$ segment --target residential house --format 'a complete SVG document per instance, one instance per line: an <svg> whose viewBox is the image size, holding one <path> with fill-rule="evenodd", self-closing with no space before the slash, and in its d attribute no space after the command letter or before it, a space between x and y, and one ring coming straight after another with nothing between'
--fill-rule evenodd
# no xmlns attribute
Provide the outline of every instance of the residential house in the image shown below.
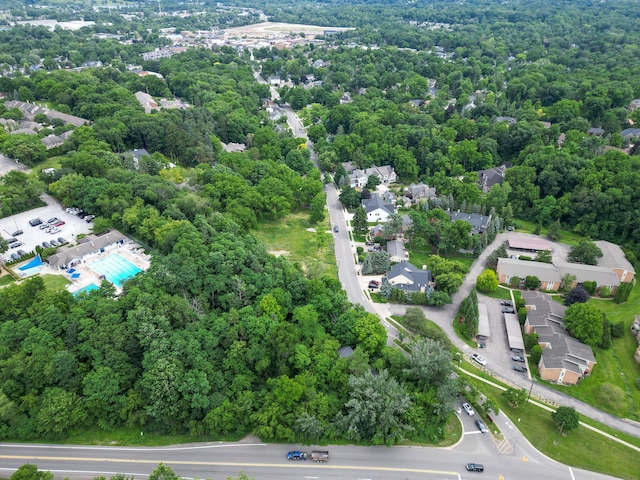
<svg viewBox="0 0 640 480"><path fill-rule="evenodd" d="M610 242L601 240L594 242L600 249L604 255L598 260L598 266L601 267L609 268L617 275L620 282L625 282L629 283L633 281L635 275L635 271L633 266L627 259L621 248L617 245Z"/></svg>
<svg viewBox="0 0 640 480"><path fill-rule="evenodd" d="M54 135L49 135L49 136L42 138L41 137L41 142L45 147L48 150L52 148L54 148L63 144L65 140L58 136Z"/></svg>
<svg viewBox="0 0 640 480"><path fill-rule="evenodd" d="M540 282L539 289L544 290L557 291L560 285L562 277L558 269L555 265L539 262L521 260L506 258L498 258L497 274L499 282L503 284L510 284L512 279L516 277L522 281L528 276L534 276L538 278Z"/></svg>
<svg viewBox="0 0 640 480"><path fill-rule="evenodd" d="M370 231L370 237L373 239L382 237L384 226L381 224L377 224L377 225L373 227Z"/></svg>
<svg viewBox="0 0 640 480"><path fill-rule="evenodd" d="M365 170L365 173L368 177L372 175L376 175L380 180L381 184L386 184L395 183L397 180L397 175L393 167L389 165L379 166L373 166Z"/></svg>
<svg viewBox="0 0 640 480"><path fill-rule="evenodd" d="M526 291L522 293L527 313L527 317L524 327L525 333L536 333L538 337L538 343L542 348L542 355L538 365L540 375L543 380L569 385L576 384L591 373L596 363L595 357L590 347L569 336L565 329L562 321L566 308L561 304L555 301L549 296L537 291Z"/></svg>
<svg viewBox="0 0 640 480"><path fill-rule="evenodd" d="M489 216L472 213L471 214L459 211L453 212L448 212L452 223L458 220L462 220L467 222L471 224L472 228L472 234L479 235L483 234L486 230L492 217L488 215Z"/></svg>
<svg viewBox="0 0 640 480"><path fill-rule="evenodd" d="M154 100L152 96L142 91L139 91L134 94L136 98L143 108L146 114L150 113L154 110L159 110L159 104Z"/></svg>
<svg viewBox="0 0 640 480"><path fill-rule="evenodd" d="M267 80L268 83L273 86L280 86L281 80L280 76L276 76L278 75L274 76L269 76Z"/></svg>
<svg viewBox="0 0 640 480"><path fill-rule="evenodd" d="M405 291L429 293L433 290L433 280L432 271L425 269L420 269L416 267L408 261L403 261L392 266L386 275L385 281L390 283L394 287Z"/></svg>
<svg viewBox="0 0 640 480"><path fill-rule="evenodd" d="M499 116L495 119L496 123L506 122L509 127L514 126L517 122L518 121L516 118L508 116Z"/></svg>
<svg viewBox="0 0 640 480"><path fill-rule="evenodd" d="M502 185L505 177L506 167L505 165L501 165L501 166L489 169L483 170L478 170L478 182L479 186L482 190L485 193L489 192L494 185L498 184Z"/></svg>
<svg viewBox="0 0 640 480"><path fill-rule="evenodd" d="M640 138L640 128L627 128L629 129L622 130L620 133L623 139L635 139Z"/></svg>
<svg viewBox="0 0 640 480"><path fill-rule="evenodd" d="M558 291L563 277L570 275L575 277L572 288L587 281L594 281L598 287L607 287L613 292L620 283L618 276L611 268L563 262L557 264L550 264L532 261L507 258L499 258L497 269L498 278L500 283L509 284L512 278L517 277L522 280L528 276L535 276L540 280L539 290Z"/></svg>
<svg viewBox="0 0 640 480"><path fill-rule="evenodd" d="M401 231L403 235L413 226L413 222L412 220L408 214L404 214L401 216L402 222L402 231Z"/></svg>
<svg viewBox="0 0 640 480"><path fill-rule="evenodd" d="M349 183L352 188L362 189L367 185L369 176L367 175L365 171L358 169L354 169L349 175Z"/></svg>
<svg viewBox="0 0 640 480"><path fill-rule="evenodd" d="M597 127L592 127L587 131L587 135L597 136L601 136L605 133L603 128Z"/></svg>
<svg viewBox="0 0 640 480"><path fill-rule="evenodd" d="M628 107L628 112L630 113L640 108L640 99L635 99L631 101Z"/></svg>
<svg viewBox="0 0 640 480"><path fill-rule="evenodd" d="M409 186L405 188L405 196L414 204L418 203L423 200L427 200L431 198L436 198L437 196L435 187L430 187L422 182L416 184L412 183Z"/></svg>
<svg viewBox="0 0 640 480"><path fill-rule="evenodd" d="M373 192L371 198L362 200L362 203L366 213L368 222L386 222L391 214L395 213L395 207L385 202L379 194Z"/></svg>
<svg viewBox="0 0 640 480"><path fill-rule="evenodd" d="M407 250L404 247L404 242L401 240L389 240L386 245L386 250L390 257L391 262L395 263L400 262L407 260L409 255Z"/></svg>

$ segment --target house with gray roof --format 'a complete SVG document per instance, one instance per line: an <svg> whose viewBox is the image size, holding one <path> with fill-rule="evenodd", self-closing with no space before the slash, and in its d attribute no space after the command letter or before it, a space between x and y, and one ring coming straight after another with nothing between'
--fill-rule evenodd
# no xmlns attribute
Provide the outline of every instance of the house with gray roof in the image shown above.
<svg viewBox="0 0 640 480"><path fill-rule="evenodd" d="M370 197L372 198L362 200L362 204L367 215L367 222L386 222L391 214L395 213L395 206L388 204L379 194L375 193Z"/></svg>
<svg viewBox="0 0 640 480"><path fill-rule="evenodd" d="M627 128L629 129L622 130L620 133L623 139L632 139L640 137L640 128Z"/></svg>
<svg viewBox="0 0 640 480"><path fill-rule="evenodd" d="M496 123L506 122L508 126L512 126L516 124L518 120L516 118L508 116L499 116L495 119Z"/></svg>
<svg viewBox="0 0 640 480"><path fill-rule="evenodd" d="M604 240L600 240L600 241L593 242L599 247L603 254L603 255L598 261L598 266L609 268L618 276L620 282L632 282L635 275L635 271L633 266L627 259L620 246Z"/></svg>
<svg viewBox="0 0 640 480"><path fill-rule="evenodd" d="M63 144L65 140L58 136L54 135L49 135L49 136L42 138L41 137L41 142L45 147L48 150L52 148L54 148Z"/></svg>
<svg viewBox="0 0 640 480"><path fill-rule="evenodd" d="M503 183L505 177L506 167L505 165L501 165L501 166L489 169L483 170L478 170L478 184L482 191L486 193L490 191L493 186L494 185Z"/></svg>
<svg viewBox="0 0 640 480"><path fill-rule="evenodd" d="M429 293L433 288L433 277L431 271L426 269L420 269L416 267L408 261L403 261L392 266L386 275L384 281L390 283L394 287L405 291Z"/></svg>
<svg viewBox="0 0 640 480"><path fill-rule="evenodd" d="M620 285L620 280L611 268L563 262L553 264L508 258L499 258L497 269L498 278L500 283L509 284L512 278L517 277L522 280L529 276L535 276L540 280L539 290L558 291L564 275L571 275L575 277L572 288L587 281L595 281L598 288L607 287L613 292Z"/></svg>
<svg viewBox="0 0 640 480"><path fill-rule="evenodd" d="M472 234L483 234L488 226L491 219L491 215L482 215L474 213L467 213L459 211L453 212L449 211L448 213L450 217L452 222L459 220L465 221L471 224L472 228Z"/></svg>
<svg viewBox="0 0 640 480"><path fill-rule="evenodd" d="M389 165L378 166L374 166L365 170L365 174L368 176L375 175L381 180L379 181L383 184L395 183L397 180L397 175L393 167Z"/></svg>
<svg viewBox="0 0 640 480"><path fill-rule="evenodd" d="M355 168L349 175L349 183L352 188L360 188L358 189L364 188L367 184L369 175L367 175L365 171Z"/></svg>
<svg viewBox="0 0 640 480"><path fill-rule="evenodd" d="M414 204L418 203L423 200L426 200L432 198L436 198L437 196L435 187L430 187L422 182L416 184L413 183L406 187L404 192L406 197Z"/></svg>
<svg viewBox="0 0 640 480"><path fill-rule="evenodd" d="M521 293L527 310L527 318L524 326L525 334L538 333L538 343L542 348L542 355L538 365L541 379L567 385L576 384L591 373L596 363L595 357L591 348L568 335L562 321L566 308L547 295L537 291L526 291Z"/></svg>
<svg viewBox="0 0 640 480"><path fill-rule="evenodd" d="M396 263L404 261L408 259L408 252L405 248L403 240L389 240L386 245L386 250L390 257L390 261Z"/></svg>
<svg viewBox="0 0 640 480"><path fill-rule="evenodd" d="M589 129L588 128L587 134L590 135L597 136L601 136L605 133L603 128L599 127L593 127Z"/></svg>

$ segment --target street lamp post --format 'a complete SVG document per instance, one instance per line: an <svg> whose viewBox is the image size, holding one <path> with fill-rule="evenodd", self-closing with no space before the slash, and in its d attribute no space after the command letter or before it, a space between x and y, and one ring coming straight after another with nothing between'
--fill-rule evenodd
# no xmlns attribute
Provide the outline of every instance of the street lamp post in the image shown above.
<svg viewBox="0 0 640 480"><path fill-rule="evenodd" d="M532 377L532 381L529 392L527 401L530 401L531 396L533 387L535 383L535 377Z"/></svg>

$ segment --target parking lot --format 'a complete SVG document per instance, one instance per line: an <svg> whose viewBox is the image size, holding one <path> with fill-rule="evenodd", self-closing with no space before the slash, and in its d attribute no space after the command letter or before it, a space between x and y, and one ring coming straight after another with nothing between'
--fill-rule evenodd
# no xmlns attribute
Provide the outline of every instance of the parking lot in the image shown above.
<svg viewBox="0 0 640 480"><path fill-rule="evenodd" d="M11 254L21 250L25 252L35 251L36 244L42 246L42 242L49 241L53 239L57 241L58 237L62 237L68 242L74 244L76 237L80 234L91 233L92 223L88 223L82 219L65 211L60 204L46 194L44 198L50 205L14 215L10 217L0 219L0 233L5 240L12 238L14 232L22 229L23 233L14 237L23 244L10 249L2 255L5 261L11 260ZM66 223L57 227L59 231L55 233L49 233L37 226L33 227L28 222L33 219L39 218L44 222L54 217Z"/></svg>

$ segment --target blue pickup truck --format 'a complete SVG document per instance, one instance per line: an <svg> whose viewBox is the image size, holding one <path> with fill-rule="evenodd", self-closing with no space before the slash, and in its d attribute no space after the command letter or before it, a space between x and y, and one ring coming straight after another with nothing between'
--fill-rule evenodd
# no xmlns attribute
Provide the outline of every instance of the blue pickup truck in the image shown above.
<svg viewBox="0 0 640 480"><path fill-rule="evenodd" d="M302 460L306 460L307 458L307 452L297 451L291 451L287 453L287 458L289 461Z"/></svg>

